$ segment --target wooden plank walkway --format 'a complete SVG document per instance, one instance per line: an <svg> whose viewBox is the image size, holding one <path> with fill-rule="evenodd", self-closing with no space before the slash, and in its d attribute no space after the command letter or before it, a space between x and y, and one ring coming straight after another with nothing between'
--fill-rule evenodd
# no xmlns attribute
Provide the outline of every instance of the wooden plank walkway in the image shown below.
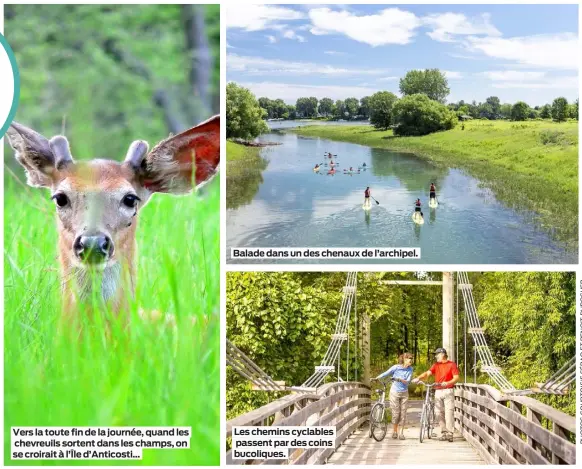
<svg viewBox="0 0 582 469"><path fill-rule="evenodd" d="M391 439L392 429L390 424L386 437L381 443L369 437L369 431L367 426L362 427L352 434L336 451L328 460L327 464L341 465L364 464L376 465L381 464L485 464L480 456L466 440L455 432L453 443L434 439L424 440L422 444L418 440L420 413L423 401L409 401L409 406L407 414L407 427L404 433L406 440L395 440ZM435 431L440 437L440 429Z"/></svg>

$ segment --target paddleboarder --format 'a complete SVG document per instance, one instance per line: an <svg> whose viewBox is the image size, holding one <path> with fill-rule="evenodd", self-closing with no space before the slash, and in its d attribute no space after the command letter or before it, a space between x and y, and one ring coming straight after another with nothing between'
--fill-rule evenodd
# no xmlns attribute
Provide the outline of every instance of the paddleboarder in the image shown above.
<svg viewBox="0 0 582 469"><path fill-rule="evenodd" d="M371 197L371 192L369 186L368 186L365 191L365 199L364 206L369 207L371 206L370 195Z"/></svg>
<svg viewBox="0 0 582 469"><path fill-rule="evenodd" d="M430 193L430 199L436 199L436 188L434 183L431 183L429 191Z"/></svg>

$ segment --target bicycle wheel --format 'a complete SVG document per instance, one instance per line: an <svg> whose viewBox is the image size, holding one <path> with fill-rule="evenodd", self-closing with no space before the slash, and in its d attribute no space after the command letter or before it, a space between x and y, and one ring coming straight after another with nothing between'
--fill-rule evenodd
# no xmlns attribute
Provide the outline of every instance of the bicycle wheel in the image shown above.
<svg viewBox="0 0 582 469"><path fill-rule="evenodd" d="M423 435L425 424L425 420L426 408L423 404L420 421L419 441L421 444L423 441Z"/></svg>
<svg viewBox="0 0 582 469"><path fill-rule="evenodd" d="M427 428L427 438L430 438L429 439L433 438L433 433L434 429L436 426L436 420L435 407L431 405L429 412L428 411Z"/></svg>
<svg viewBox="0 0 582 469"><path fill-rule="evenodd" d="M384 404L376 403L372 409L370 417L370 431L374 439L379 442L383 440L387 432L387 424L385 418L385 409Z"/></svg>

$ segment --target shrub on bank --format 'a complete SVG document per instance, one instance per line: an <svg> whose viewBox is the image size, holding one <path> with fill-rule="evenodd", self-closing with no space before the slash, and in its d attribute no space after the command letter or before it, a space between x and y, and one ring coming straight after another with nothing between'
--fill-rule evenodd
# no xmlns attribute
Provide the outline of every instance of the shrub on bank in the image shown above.
<svg viewBox="0 0 582 469"><path fill-rule="evenodd" d="M429 98L423 94L415 94L401 98L394 106L394 122L396 126L394 130L394 135L405 136L417 136L426 135L434 132L453 129L458 121L454 111L452 111L442 104Z"/></svg>

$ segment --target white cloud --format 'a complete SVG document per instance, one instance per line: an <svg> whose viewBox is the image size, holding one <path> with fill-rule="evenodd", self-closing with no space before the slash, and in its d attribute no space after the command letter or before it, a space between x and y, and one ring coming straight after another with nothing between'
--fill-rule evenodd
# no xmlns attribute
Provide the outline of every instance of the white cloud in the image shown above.
<svg viewBox="0 0 582 469"><path fill-rule="evenodd" d="M328 97L335 101L339 99L343 100L349 97L354 97L359 99L365 96L368 96L380 90L378 88L359 86L300 85L287 83L260 82L258 83L238 83L243 87L248 88L257 96L268 96L272 99L282 99L289 104L294 104L298 98L306 96L314 96L320 99L324 97Z"/></svg>
<svg viewBox="0 0 582 469"><path fill-rule="evenodd" d="M257 31L267 29L276 29L282 21L296 20L305 18L305 13L280 6L257 4L249 4L241 3L225 6L222 10L225 15L225 20L227 28L239 28L248 31Z"/></svg>
<svg viewBox="0 0 582 469"><path fill-rule="evenodd" d="M344 68L307 62L295 62L276 59L268 59L260 57L241 56L236 54L227 54L227 68L228 72L239 72L248 74L275 75L334 75L339 76L380 75L385 74L387 70L379 69L364 69L356 67L348 67Z"/></svg>
<svg viewBox="0 0 582 469"><path fill-rule="evenodd" d="M397 80L399 79L399 77L393 76L389 76L387 77L378 78L377 81L379 82L383 82Z"/></svg>
<svg viewBox="0 0 582 469"><path fill-rule="evenodd" d="M554 34L507 38L493 37L468 37L466 45L471 51L478 51L490 57L514 61L518 63L545 68L572 70L577 70L579 57L578 38L574 33Z"/></svg>
<svg viewBox="0 0 582 469"><path fill-rule="evenodd" d="M340 56L347 55L343 52L331 50L326 50L328 51L324 51L324 54L335 56Z"/></svg>
<svg viewBox="0 0 582 469"><path fill-rule="evenodd" d="M334 11L328 8L316 8L309 11L309 17L312 23L311 33L316 35L335 34L342 34L356 41L375 46L390 44L406 44L410 42L421 22L413 13L395 8L389 8L372 15L358 16L348 11Z"/></svg>
<svg viewBox="0 0 582 469"><path fill-rule="evenodd" d="M443 72L448 79L460 79L464 76L463 75L461 72L455 71L443 71Z"/></svg>
<svg viewBox="0 0 582 469"><path fill-rule="evenodd" d="M300 42L306 42L306 39L302 36L297 34L292 30L288 29L283 32L283 37L287 39L296 40Z"/></svg>
<svg viewBox="0 0 582 469"><path fill-rule="evenodd" d="M492 71L482 72L481 74L487 78L494 81L513 82L536 81L545 78L546 74L545 72L533 71L524 71L508 70L506 71Z"/></svg>
<svg viewBox="0 0 582 469"><path fill-rule="evenodd" d="M269 42L270 43L272 44L277 42L277 38L275 36L271 35L268 35L266 36Z"/></svg>
<svg viewBox="0 0 582 469"><path fill-rule="evenodd" d="M544 80L528 82L525 86L523 82L516 81L494 82L491 86L495 88L515 88L522 89L525 87L528 89L549 89L572 90L578 90L578 77L574 76L563 76L561 77L546 77Z"/></svg>
<svg viewBox="0 0 582 469"><path fill-rule="evenodd" d="M456 40L455 36L462 35L476 35L499 36L502 34L490 22L490 15L486 13L481 14L479 17L469 18L463 14L450 12L448 13L428 15L422 19L423 24L432 27L432 31L426 34L433 39L440 42L453 42Z"/></svg>

